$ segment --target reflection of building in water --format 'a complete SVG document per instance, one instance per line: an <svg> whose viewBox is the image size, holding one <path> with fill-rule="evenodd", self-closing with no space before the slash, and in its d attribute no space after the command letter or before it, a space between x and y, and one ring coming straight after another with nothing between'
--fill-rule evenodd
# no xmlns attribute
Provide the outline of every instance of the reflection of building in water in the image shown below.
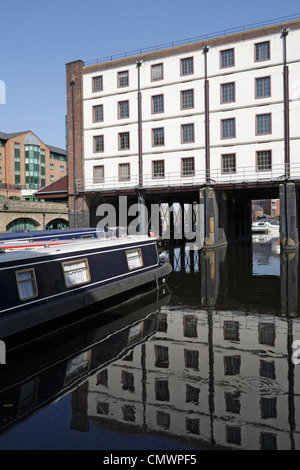
<svg viewBox="0 0 300 470"><path fill-rule="evenodd" d="M145 343L138 344L123 357L118 359L89 378L88 395L88 418L98 427L108 427L124 432L138 432L142 429L187 442L191 439L198 441L200 447L202 439L217 445L251 449L287 449L300 448L300 394L296 386L300 381L300 366L294 366L291 360L291 343L293 339L300 339L300 321L268 315L254 315L237 312L222 311L210 313L204 310L179 308L173 309L162 307L157 332ZM142 325L130 334L132 346L142 335Z"/></svg>

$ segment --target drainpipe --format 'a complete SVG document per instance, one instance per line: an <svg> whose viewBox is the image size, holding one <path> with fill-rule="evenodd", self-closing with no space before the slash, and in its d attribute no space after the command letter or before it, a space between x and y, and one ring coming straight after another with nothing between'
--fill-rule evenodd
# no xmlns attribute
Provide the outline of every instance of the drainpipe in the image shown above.
<svg viewBox="0 0 300 470"><path fill-rule="evenodd" d="M204 64L205 80L204 84L205 98L205 147L206 169L206 183L210 183L210 159L209 136L209 83L207 77L207 54L209 50L209 46L204 46L203 48L204 60Z"/></svg>
<svg viewBox="0 0 300 470"><path fill-rule="evenodd" d="M288 245L289 235L288 209L288 198L287 183L290 177L290 169L289 134L289 96L288 69L287 62L286 39L289 31L288 29L284 29L281 36L283 40L283 83L284 105L284 127L285 165L285 181L284 185L285 191L285 220L286 238L285 245Z"/></svg>
<svg viewBox="0 0 300 470"><path fill-rule="evenodd" d="M75 123L74 102L74 89L75 81L73 77L70 84L71 84L72 89L72 124L73 144L73 183L74 203L74 225L75 229L77 227L76 214L76 183L75 162Z"/></svg>
<svg viewBox="0 0 300 470"><path fill-rule="evenodd" d="M140 234L145 235L147 231L147 227L145 199L143 188L143 173L142 150L142 106L141 102L140 79L140 68L142 64L141 60L136 62L138 73L138 144L139 166L139 170L138 193L138 203L140 219Z"/></svg>

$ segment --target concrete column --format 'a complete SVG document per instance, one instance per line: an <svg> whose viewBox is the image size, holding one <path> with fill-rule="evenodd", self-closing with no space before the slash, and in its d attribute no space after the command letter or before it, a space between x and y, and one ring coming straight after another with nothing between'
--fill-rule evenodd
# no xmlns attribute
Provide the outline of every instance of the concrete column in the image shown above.
<svg viewBox="0 0 300 470"><path fill-rule="evenodd" d="M204 240L203 249L210 249L227 244L227 199L225 191L217 191L210 187L200 188L200 203L203 207L202 211L203 215L204 233Z"/></svg>
<svg viewBox="0 0 300 470"><path fill-rule="evenodd" d="M281 248L284 250L292 250L296 249L299 245L299 227L298 192L294 183L285 183L280 185L279 191L280 201L280 238Z"/></svg>
<svg viewBox="0 0 300 470"><path fill-rule="evenodd" d="M299 287L299 273L298 269L299 257L299 253L297 249L292 252L286 252L282 253L280 260L280 270L281 292L281 312L288 317L298 317Z"/></svg>

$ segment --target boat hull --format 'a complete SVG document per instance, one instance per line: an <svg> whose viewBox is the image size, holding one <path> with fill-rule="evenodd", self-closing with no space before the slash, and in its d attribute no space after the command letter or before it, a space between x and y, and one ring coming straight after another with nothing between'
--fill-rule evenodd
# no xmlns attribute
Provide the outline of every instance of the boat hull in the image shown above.
<svg viewBox="0 0 300 470"><path fill-rule="evenodd" d="M2 338L32 327L110 298L114 298L128 291L133 291L143 286L154 284L158 287L164 283L171 270L170 264L158 257L156 240L146 239L142 241L135 240L126 242L83 242L73 245L74 249L65 245L58 249L53 247L49 248L46 255L42 250L32 252L32 256L18 256L14 253L1 254L0 273L0 283L9 286L1 300L0 319L0 337ZM16 280L18 275L22 276L29 272L35 283L34 297L25 291ZM74 267L79 267L77 272L70 277L68 270ZM132 259L132 255L136 255L136 259ZM84 267L87 271L82 273ZM29 297L24 299L24 294Z"/></svg>

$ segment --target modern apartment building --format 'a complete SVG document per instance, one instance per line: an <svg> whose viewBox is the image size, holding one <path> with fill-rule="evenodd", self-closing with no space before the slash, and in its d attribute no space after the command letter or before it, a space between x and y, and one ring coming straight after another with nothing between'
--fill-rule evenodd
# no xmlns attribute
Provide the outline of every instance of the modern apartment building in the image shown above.
<svg viewBox="0 0 300 470"><path fill-rule="evenodd" d="M67 158L66 151L63 149L44 144L32 131L21 132L8 134L0 131L0 198L21 199L32 199L35 192L47 185L61 178L67 174Z"/></svg>
<svg viewBox="0 0 300 470"><path fill-rule="evenodd" d="M85 202L77 198L77 211L88 214L93 195L104 195L116 190L133 190L140 185L147 191L160 188L193 186L199 188L208 182L227 183L281 178L286 171L299 173L300 139L300 19L207 39L123 58L101 61L89 65L80 60L66 64L68 117L69 193L85 194Z"/></svg>

